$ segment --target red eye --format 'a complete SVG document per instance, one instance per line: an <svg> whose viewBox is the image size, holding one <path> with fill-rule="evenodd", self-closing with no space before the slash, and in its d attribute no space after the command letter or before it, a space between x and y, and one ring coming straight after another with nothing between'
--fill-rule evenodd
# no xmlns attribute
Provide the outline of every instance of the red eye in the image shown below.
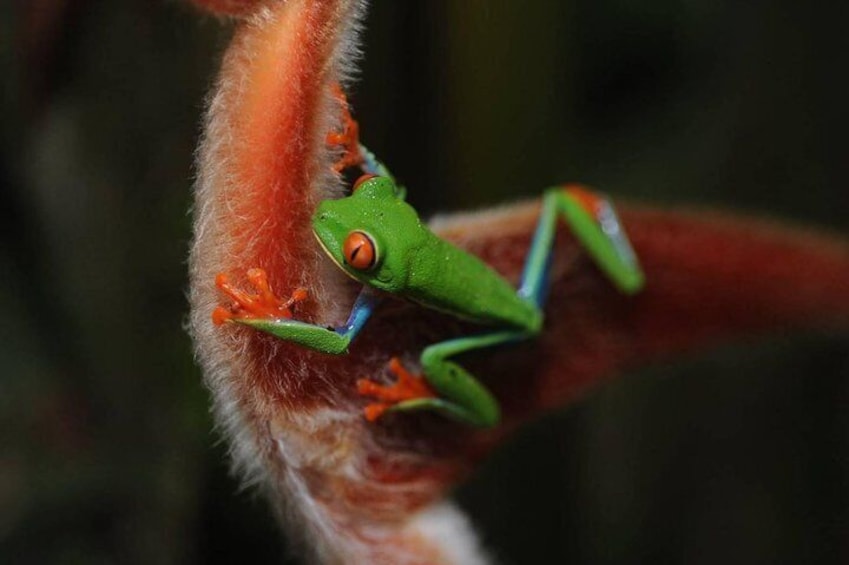
<svg viewBox="0 0 849 565"><path fill-rule="evenodd" d="M365 270L369 269L375 265L377 257L376 248L371 238L361 231L352 231L346 238L343 245L343 253L346 263L357 270Z"/></svg>
<svg viewBox="0 0 849 565"><path fill-rule="evenodd" d="M377 177L377 175L371 174L365 174L360 176L357 181L353 184L352 192L355 192L363 184L369 180L373 178Z"/></svg>

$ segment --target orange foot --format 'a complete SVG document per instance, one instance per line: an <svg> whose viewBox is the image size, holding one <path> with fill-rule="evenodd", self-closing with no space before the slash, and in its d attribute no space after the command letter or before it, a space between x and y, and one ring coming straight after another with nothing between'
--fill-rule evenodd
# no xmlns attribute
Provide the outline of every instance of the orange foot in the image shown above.
<svg viewBox="0 0 849 565"><path fill-rule="evenodd" d="M220 325L227 321L234 319L268 319L291 318L293 314L291 308L295 304L304 300L307 295L306 290L300 288L295 290L289 299L283 300L277 297L269 286L266 272L259 268L254 268L247 271L247 279L257 292L253 293L243 291L231 285L226 274L221 273L216 276L215 283L217 287L233 301L229 306L217 306L212 315L214 325Z"/></svg>
<svg viewBox="0 0 849 565"><path fill-rule="evenodd" d="M563 186L563 190L576 199L584 209L588 213L594 218L597 218L603 205L603 199L593 192L582 185L578 184L568 184Z"/></svg>
<svg viewBox="0 0 849 565"><path fill-rule="evenodd" d="M331 88L333 97L341 104L343 128L342 132L328 132L325 143L329 146L340 146L344 147L344 152L340 158L332 167L335 172L339 173L348 167L360 165L365 161L360 149L359 142L359 125L351 116L348 102L344 93L338 83L334 83Z"/></svg>
<svg viewBox="0 0 849 565"><path fill-rule="evenodd" d="M397 378L397 382L393 385L387 386L381 385L369 379L361 379L357 381L357 390L360 395L377 398L379 402L368 404L364 410L364 415L368 421L374 422L388 409L400 402L422 398L433 398L437 396L435 393L421 376L414 375L404 368L398 357L393 357L389 364L389 369Z"/></svg>

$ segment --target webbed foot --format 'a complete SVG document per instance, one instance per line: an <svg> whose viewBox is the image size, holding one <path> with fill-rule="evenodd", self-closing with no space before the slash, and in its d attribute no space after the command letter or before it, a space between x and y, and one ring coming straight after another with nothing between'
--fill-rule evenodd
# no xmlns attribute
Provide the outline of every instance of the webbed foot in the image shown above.
<svg viewBox="0 0 849 565"><path fill-rule="evenodd" d="M573 197L588 214L593 218L598 218L606 201L601 197L588 188L583 185L572 183L563 185L564 192Z"/></svg>
<svg viewBox="0 0 849 565"><path fill-rule="evenodd" d="M340 146L345 150L337 162L332 167L337 174L349 167L361 165L365 160L359 145L359 124L352 118L346 96L337 82L332 85L332 95L339 103L341 107L343 128L341 132L330 131L326 137L326 144L331 147Z"/></svg>
<svg viewBox="0 0 849 565"><path fill-rule="evenodd" d="M361 379L357 381L357 390L360 395L376 398L378 402L368 404L364 409L365 418L370 422L374 422L388 410L402 403L416 400L436 398L436 394L427 383L423 377L411 373L405 368L397 357L393 357L389 364L389 370L397 379L395 385L382 385L370 379Z"/></svg>
<svg viewBox="0 0 849 565"><path fill-rule="evenodd" d="M306 299L307 293L305 289L297 288L288 299L281 299L272 290L268 282L267 274L263 269L253 268L246 271L247 279L256 292L249 292L237 288L230 283L227 275L223 273L217 275L215 281L216 286L233 301L227 306L219 306L213 311L212 320L215 325L220 325L228 321L236 321L250 319L258 320L291 319L293 315L292 308L295 304Z"/></svg>

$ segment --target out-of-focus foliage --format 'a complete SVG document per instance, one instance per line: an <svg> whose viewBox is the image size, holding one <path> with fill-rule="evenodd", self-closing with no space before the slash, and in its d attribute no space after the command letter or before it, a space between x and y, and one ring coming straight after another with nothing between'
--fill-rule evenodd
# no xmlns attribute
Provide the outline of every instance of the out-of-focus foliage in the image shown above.
<svg viewBox="0 0 849 565"><path fill-rule="evenodd" d="M266 508L229 479L183 324L192 162L205 94L228 36L227 28L176 1L97 2L44 0L0 5L2 91L0 177L0 302L0 561L11 563L162 563L280 561L284 549ZM842 3L669 1L635 2L376 2L367 23L363 71L352 98L365 140L408 186L412 202L428 212L484 205L536 194L548 184L575 179L627 197L674 203L700 203L761 212L847 231L849 96L849 13ZM808 335L740 345L614 383L580 405L541 423L499 454L459 495L496 553L508 563L750 562L842 562L849 559L849 358L845 337Z"/></svg>

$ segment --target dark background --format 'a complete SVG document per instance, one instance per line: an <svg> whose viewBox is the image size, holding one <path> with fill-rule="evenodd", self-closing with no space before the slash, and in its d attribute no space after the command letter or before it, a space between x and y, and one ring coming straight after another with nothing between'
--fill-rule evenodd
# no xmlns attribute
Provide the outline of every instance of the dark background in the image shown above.
<svg viewBox="0 0 849 565"><path fill-rule="evenodd" d="M3 74L0 197L0 559L5 563L196 563L281 562L285 547L265 505L230 477L184 326L193 157L206 93L229 35L229 28L177 1L36 0L0 3L0 70ZM731 208L847 232L849 149L849 8L842 2L696 0L503 2L383 2L374 4L367 22L362 77L351 94L366 142L408 186L411 201L426 213L482 206L535 195L551 183L577 179L634 200ZM457 496L473 517L488 546L506 563L849 563L849 350L846 335L778 333L768 339L743 343L618 380L566 412L547 418L499 452Z"/></svg>

